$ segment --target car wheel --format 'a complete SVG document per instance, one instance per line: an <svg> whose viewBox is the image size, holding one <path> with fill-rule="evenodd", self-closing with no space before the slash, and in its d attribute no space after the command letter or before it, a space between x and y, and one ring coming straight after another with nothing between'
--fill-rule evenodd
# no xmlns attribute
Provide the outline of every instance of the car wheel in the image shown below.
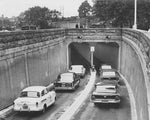
<svg viewBox="0 0 150 120"><path fill-rule="evenodd" d="M47 107L45 106L47 105L44 105L42 111L42 113L45 113Z"/></svg>

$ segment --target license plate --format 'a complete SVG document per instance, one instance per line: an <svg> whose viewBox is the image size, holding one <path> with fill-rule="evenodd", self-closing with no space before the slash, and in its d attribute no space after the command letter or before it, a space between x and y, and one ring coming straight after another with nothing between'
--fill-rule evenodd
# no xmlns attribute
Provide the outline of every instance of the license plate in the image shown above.
<svg viewBox="0 0 150 120"><path fill-rule="evenodd" d="M62 87L65 87L65 84L62 84Z"/></svg>
<svg viewBox="0 0 150 120"><path fill-rule="evenodd" d="M103 103L107 103L109 101L107 100L102 100Z"/></svg>
<svg viewBox="0 0 150 120"><path fill-rule="evenodd" d="M24 104L23 107L23 109L28 109L28 105Z"/></svg>

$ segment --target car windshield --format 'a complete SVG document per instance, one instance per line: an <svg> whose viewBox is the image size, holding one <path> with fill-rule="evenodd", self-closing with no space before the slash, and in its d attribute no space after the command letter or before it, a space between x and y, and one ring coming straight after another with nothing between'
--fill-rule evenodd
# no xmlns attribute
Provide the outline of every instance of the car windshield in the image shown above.
<svg viewBox="0 0 150 120"><path fill-rule="evenodd" d="M107 92L105 93L110 92L115 93L116 91L115 86L96 86L96 92Z"/></svg>
<svg viewBox="0 0 150 120"><path fill-rule="evenodd" d="M116 72L112 72L106 71L108 72L103 72L101 76L101 78L110 78L114 79L115 78L116 80L117 77L115 73Z"/></svg>
<svg viewBox="0 0 150 120"><path fill-rule="evenodd" d="M22 93L21 91L20 97L30 97L35 98L40 97L40 93L35 91L23 91Z"/></svg>

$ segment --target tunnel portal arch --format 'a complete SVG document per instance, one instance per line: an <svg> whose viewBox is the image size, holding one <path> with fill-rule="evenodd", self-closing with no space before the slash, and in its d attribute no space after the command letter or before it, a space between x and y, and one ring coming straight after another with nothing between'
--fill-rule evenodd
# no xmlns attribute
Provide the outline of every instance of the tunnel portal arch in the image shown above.
<svg viewBox="0 0 150 120"><path fill-rule="evenodd" d="M116 42L71 42L68 46L68 64L69 66L73 64L83 64L88 70L90 67L91 56L90 47L93 46L95 47L95 50L93 56L93 62L97 70L101 65L102 64L108 64L112 65L113 68L118 69L119 65L120 49L120 45Z"/></svg>

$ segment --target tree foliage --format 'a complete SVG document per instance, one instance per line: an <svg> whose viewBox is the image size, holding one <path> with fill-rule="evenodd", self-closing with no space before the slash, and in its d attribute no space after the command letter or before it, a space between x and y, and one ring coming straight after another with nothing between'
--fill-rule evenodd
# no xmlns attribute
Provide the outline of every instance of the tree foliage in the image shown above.
<svg viewBox="0 0 150 120"><path fill-rule="evenodd" d="M41 28L42 29L49 28L49 22L53 21L54 20L56 21L59 17L61 14L59 11L53 10L49 10L48 8L44 7L42 8L38 6L37 6L30 8L24 12L25 13L20 14L19 18L23 25L24 24L31 25L35 25Z"/></svg>
<svg viewBox="0 0 150 120"><path fill-rule="evenodd" d="M80 19L81 18L85 18L89 16L91 11L91 7L92 8L88 2L89 1L85 0L79 7L78 11Z"/></svg>
<svg viewBox="0 0 150 120"><path fill-rule="evenodd" d="M99 21L111 22L111 24L115 27L131 27L133 26L134 18L134 1L127 1L117 0L119 1L105 2L107 1L101 2L94 2L93 11L93 15L98 18L101 20ZM137 6L137 27L140 29L148 29L148 28L150 24L150 2L148 1L138 1Z"/></svg>

